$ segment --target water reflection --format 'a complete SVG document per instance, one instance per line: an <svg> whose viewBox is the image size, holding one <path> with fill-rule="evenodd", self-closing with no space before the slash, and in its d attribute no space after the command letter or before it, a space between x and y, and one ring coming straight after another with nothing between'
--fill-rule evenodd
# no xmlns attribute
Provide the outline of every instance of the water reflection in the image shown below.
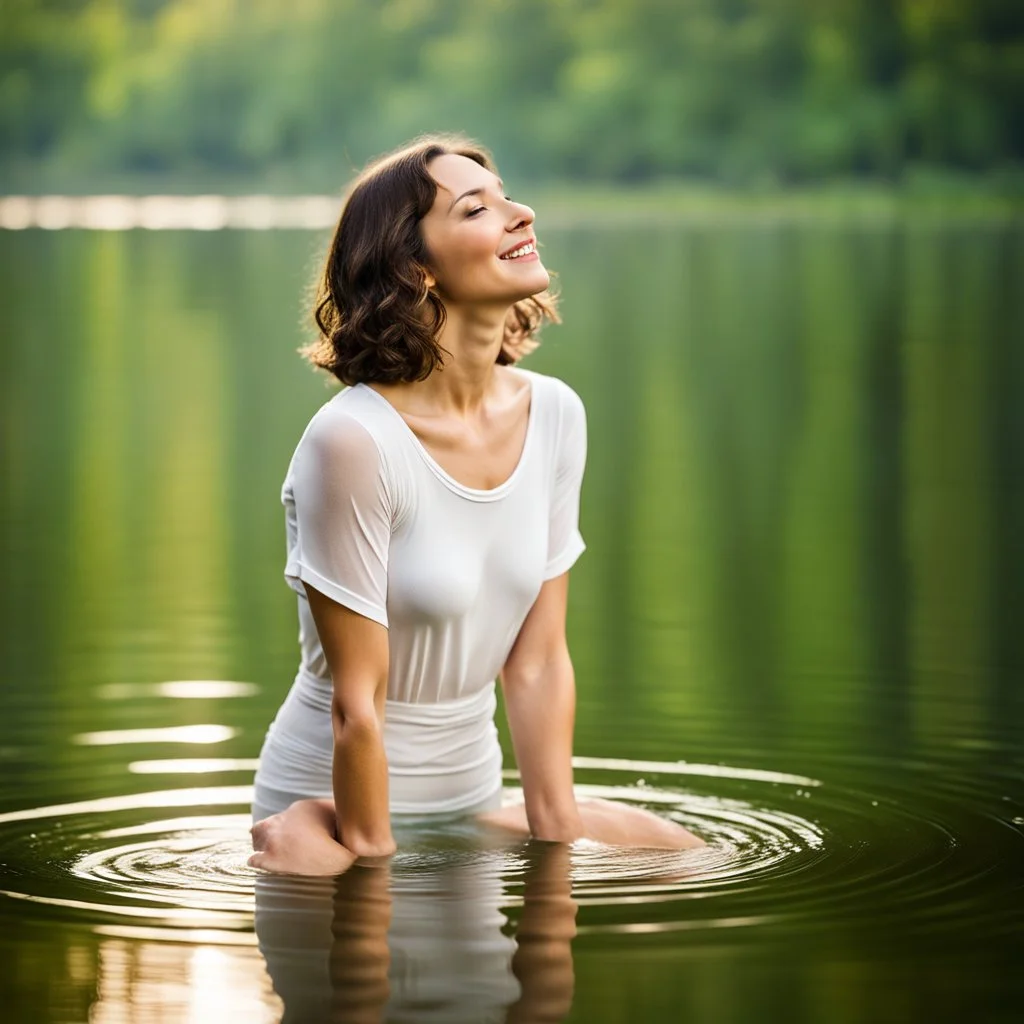
<svg viewBox="0 0 1024 1024"><path fill-rule="evenodd" d="M255 949L214 945L140 941L139 935L101 940L95 970L95 997L88 1009L89 1024L124 1024L135 1021L173 1021L177 1024L208 1024L212 1021L242 1020L256 1024L270 1024L280 1019L279 1010Z"/></svg>
<svg viewBox="0 0 1024 1024"><path fill-rule="evenodd" d="M522 908L516 932L517 947L512 962L512 970L520 984L520 995L509 1011L507 1022L558 1021L567 1016L572 1006L575 982L571 943L576 934L577 907L571 895L568 848L556 845L537 844L535 855L527 869Z"/></svg>
<svg viewBox="0 0 1024 1024"><path fill-rule="evenodd" d="M449 1022L560 1021L568 1014L573 1000L574 978L571 943L576 931L569 848L560 845L535 843L523 852L522 903L514 929L502 909L510 900L505 859L495 853L448 857L433 866L419 858L413 867L358 866L327 884L268 876L256 880L256 933L276 992L284 1000L284 1021L370 1022L384 1019Z"/></svg>

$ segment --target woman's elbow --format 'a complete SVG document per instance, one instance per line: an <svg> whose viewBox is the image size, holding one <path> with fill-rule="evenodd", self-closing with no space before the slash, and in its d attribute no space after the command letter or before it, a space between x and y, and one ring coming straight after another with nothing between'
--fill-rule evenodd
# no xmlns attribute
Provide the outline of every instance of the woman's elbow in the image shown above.
<svg viewBox="0 0 1024 1024"><path fill-rule="evenodd" d="M554 674L571 677L573 668L567 645L561 645L551 650L530 655L513 656L504 665L501 674L501 683L504 688L527 688L540 681L548 679Z"/></svg>
<svg viewBox="0 0 1024 1024"><path fill-rule="evenodd" d="M340 699L336 697L332 703L331 715L334 738L336 743L354 740L371 739L381 735L381 724L373 700L356 698Z"/></svg>

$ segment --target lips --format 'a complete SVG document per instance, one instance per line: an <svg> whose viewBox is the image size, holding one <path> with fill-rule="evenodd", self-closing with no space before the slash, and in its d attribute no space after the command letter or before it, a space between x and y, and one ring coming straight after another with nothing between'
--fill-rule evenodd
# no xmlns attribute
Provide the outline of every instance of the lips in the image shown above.
<svg viewBox="0 0 1024 1024"><path fill-rule="evenodd" d="M499 254L499 258L506 260L513 258L518 258L524 255L536 252L536 239L532 237L515 244L506 249L503 253Z"/></svg>

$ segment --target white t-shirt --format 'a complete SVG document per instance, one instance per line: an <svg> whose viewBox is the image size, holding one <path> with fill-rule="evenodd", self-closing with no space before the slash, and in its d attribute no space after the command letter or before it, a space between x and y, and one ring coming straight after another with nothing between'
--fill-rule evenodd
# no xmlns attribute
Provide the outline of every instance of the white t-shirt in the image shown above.
<svg viewBox="0 0 1024 1024"><path fill-rule="evenodd" d="M501 754L493 723L494 681L543 582L567 571L586 547L578 529L579 496L586 454L586 422L583 404L570 386L555 378L514 367L531 385L529 417L522 454L512 474L497 488L480 491L457 482L434 460L396 409L374 389L360 383L338 393L315 413L297 445L283 485L287 540L286 580L298 595L301 665L295 686L303 688L302 703L319 711L316 726L292 723L290 736L280 713L267 736L257 782L301 796L331 793L330 676L303 588L303 581L343 605L387 627L390 659L384 734L392 811L456 810L472 805L500 784ZM313 768L300 783L303 755Z"/></svg>

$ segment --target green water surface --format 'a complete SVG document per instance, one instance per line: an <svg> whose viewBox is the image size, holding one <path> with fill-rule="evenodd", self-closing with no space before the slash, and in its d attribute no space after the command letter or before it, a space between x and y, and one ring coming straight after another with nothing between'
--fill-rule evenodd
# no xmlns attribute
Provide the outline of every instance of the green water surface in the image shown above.
<svg viewBox="0 0 1024 1024"><path fill-rule="evenodd" d="M908 1021L1020 1019L1024 873L1024 226L1012 220L886 216L865 219L784 215L639 227L538 228L546 264L559 272L563 318L525 365L570 381L588 406L590 450L581 517L588 550L572 573L569 632L578 685L577 780L591 791L662 806L713 840L713 860L674 867L584 851L573 859L530 848L495 861L464 836L419 837L393 867L394 888L360 871L336 885L271 888L256 898L296 916L297 929L253 933L253 876L244 866L247 789L264 731L293 677L297 658L294 595L283 582L284 529L279 487L302 426L332 391L298 359L304 289L319 260L323 237L304 232L11 232L0 235L0 415L2 422L0 673L0 980L5 1022L279 1020L283 993L295 1020ZM391 920L352 937L345 928L384 900ZM507 964L519 929L518 994Z"/></svg>

